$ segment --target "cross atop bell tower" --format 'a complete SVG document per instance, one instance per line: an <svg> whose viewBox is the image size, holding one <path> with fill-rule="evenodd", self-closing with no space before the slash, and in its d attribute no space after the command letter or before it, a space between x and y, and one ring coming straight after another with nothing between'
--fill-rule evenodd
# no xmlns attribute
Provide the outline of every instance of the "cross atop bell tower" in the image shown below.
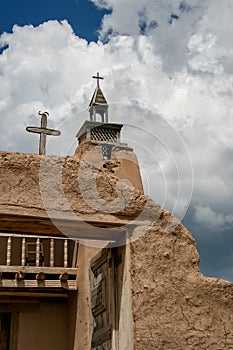
<svg viewBox="0 0 233 350"><path fill-rule="evenodd" d="M104 79L103 77L100 77L99 72L97 72L97 76L92 76L92 78L97 79L97 87L101 87L99 85L99 80Z"/></svg>
<svg viewBox="0 0 233 350"><path fill-rule="evenodd" d="M89 106L90 119L93 123L94 122L98 121L98 114L101 118L101 122L104 123L108 123L108 104L106 100L100 87L99 80L103 80L104 78L99 75L98 71L96 76L92 76L92 78L97 79L97 86L91 99Z"/></svg>

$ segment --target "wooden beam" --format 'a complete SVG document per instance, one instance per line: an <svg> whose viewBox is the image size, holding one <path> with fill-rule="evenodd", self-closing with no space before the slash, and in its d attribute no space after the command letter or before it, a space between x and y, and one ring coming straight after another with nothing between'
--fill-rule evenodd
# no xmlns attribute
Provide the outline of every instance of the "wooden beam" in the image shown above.
<svg viewBox="0 0 233 350"><path fill-rule="evenodd" d="M58 213L61 217L57 218L52 218L52 220L46 216L42 216L26 215L5 213L1 212L0 215L0 231L8 233L12 232L17 233L31 234L38 235L46 235L51 236L56 235L62 237L66 236L76 239L88 239L99 240L114 241L119 239L123 232L120 228L126 224L129 224L129 220L119 219L113 215L109 215L109 221L106 221L98 217L97 220L91 220L83 218L81 220L77 215L77 220L66 218L66 214L64 213L65 220L62 217L62 213Z"/></svg>
<svg viewBox="0 0 233 350"><path fill-rule="evenodd" d="M23 288L44 289L49 289L47 288L56 289L77 290L77 284L76 280L69 280L65 281L55 280L25 280L27 279L21 280L17 280L3 279L0 281L0 295L5 292L1 291L2 288Z"/></svg>
<svg viewBox="0 0 233 350"><path fill-rule="evenodd" d="M36 273L42 272L49 275L50 274L59 274L59 275L65 272L66 272L70 275L77 275L78 271L78 267L74 268L54 267L47 267L39 266L41 267L29 266L10 266L0 265L0 274L3 273L16 273L19 271L26 273L33 273L38 274Z"/></svg>
<svg viewBox="0 0 233 350"><path fill-rule="evenodd" d="M3 296L7 296L16 297L14 296L21 297L40 298L51 298L49 297L56 298L68 298L68 294L66 293L44 292L32 292L10 291L6 291L4 292L0 291L0 297Z"/></svg>

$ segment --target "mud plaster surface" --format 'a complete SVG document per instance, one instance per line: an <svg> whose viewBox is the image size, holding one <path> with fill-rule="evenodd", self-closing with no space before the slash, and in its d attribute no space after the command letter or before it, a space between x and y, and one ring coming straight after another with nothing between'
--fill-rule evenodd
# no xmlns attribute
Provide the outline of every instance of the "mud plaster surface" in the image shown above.
<svg viewBox="0 0 233 350"><path fill-rule="evenodd" d="M132 287L133 315L135 334L135 350L155 349L160 350L227 350L233 349L233 284L217 279L204 277L199 271L199 258L194 240L188 231L180 223L172 233L166 230L170 214L164 211L152 230L146 233L146 235L131 244L131 269Z"/></svg>
<svg viewBox="0 0 233 350"><path fill-rule="evenodd" d="M38 155L17 153L12 153L0 151L0 209L1 213L17 213L25 215L46 216L48 211L55 216L69 218L69 215L79 215L79 219L88 220L89 217L93 220L102 220L113 222L122 222L124 224L128 219L133 218L142 210L147 199L140 191L133 188L123 181L119 181L119 179L114 173L116 169L121 167L121 162L116 160L106 162L105 167L98 167L87 160L80 160L77 156L67 157L48 156L44 157Z"/></svg>

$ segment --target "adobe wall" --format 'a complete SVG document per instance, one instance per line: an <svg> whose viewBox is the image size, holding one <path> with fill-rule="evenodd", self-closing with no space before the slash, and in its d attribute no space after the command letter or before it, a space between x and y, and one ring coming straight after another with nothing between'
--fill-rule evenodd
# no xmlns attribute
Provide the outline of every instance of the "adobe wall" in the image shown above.
<svg viewBox="0 0 233 350"><path fill-rule="evenodd" d="M131 258L131 290L134 327L135 350L214 350L233 349L233 284L222 280L205 277L198 272L199 258L194 240L188 231L180 224L170 233L167 227L171 214L164 211L152 229L143 236L130 244ZM144 233L143 226L140 233Z"/></svg>
<svg viewBox="0 0 233 350"><path fill-rule="evenodd" d="M124 207L125 201L127 204L127 191L123 190L124 182L122 181L120 190L122 195L119 212L109 210L111 201L117 198L116 187L120 179L125 179L132 182L135 192L132 197L136 197L138 201L137 210L144 202L140 173L136 157L132 150L126 147L113 151L115 157L120 157L103 162L101 146L93 147L91 143L79 145L75 156L60 157L56 156L46 156L0 151L0 215L17 215L44 218L57 218L71 223L76 220L80 222L89 221L113 225L125 224L136 213L134 204L129 210ZM37 233L35 225L36 223L31 222L31 230ZM98 204L104 200L108 210ZM4 221L1 221L2 229L5 230ZM60 226L66 234L65 229L60 223ZM51 226L43 231L51 230ZM94 150L90 152L86 147ZM19 226L22 232L24 227ZM66 233L70 234L70 230Z"/></svg>
<svg viewBox="0 0 233 350"><path fill-rule="evenodd" d="M105 171L115 176L121 180L126 180L136 189L137 189L143 193L143 188L139 166L136 154L132 151L134 150L127 145L123 143L112 145L111 160L109 161L102 162L103 157L102 154L102 143L97 141L83 141L78 147L75 152L75 156L81 160L89 163L98 167L100 170Z"/></svg>

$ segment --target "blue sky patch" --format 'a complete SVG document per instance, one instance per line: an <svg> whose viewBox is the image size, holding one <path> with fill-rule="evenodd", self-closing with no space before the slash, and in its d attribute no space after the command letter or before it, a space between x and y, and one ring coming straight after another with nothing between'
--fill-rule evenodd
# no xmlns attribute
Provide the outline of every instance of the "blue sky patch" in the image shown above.
<svg viewBox="0 0 233 350"><path fill-rule="evenodd" d="M0 35L4 32L11 32L13 25L16 24L22 26L30 24L36 26L49 20L58 20L60 21L66 19L72 27L76 35L80 36L88 41L97 41L98 37L98 29L100 28L102 19L104 15L111 12L111 10L99 9L91 2L87 0L30 0L0 0Z"/></svg>

